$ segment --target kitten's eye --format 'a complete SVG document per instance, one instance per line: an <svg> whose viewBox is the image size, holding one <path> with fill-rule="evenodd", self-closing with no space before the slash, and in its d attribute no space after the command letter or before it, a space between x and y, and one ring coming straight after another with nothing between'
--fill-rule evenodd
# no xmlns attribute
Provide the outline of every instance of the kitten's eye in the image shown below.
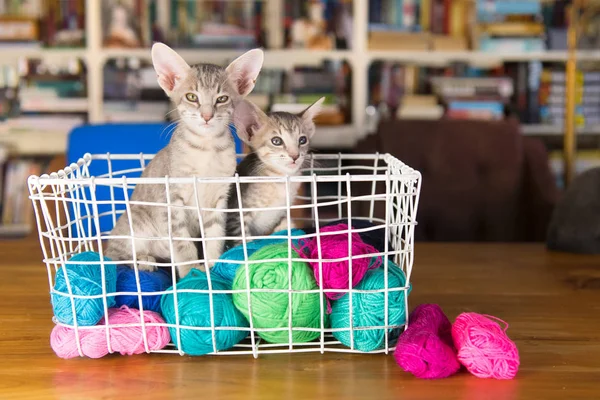
<svg viewBox="0 0 600 400"><path fill-rule="evenodd" d="M301 136L299 139L299 144L301 145L305 145L308 141L307 137L305 136Z"/></svg>
<svg viewBox="0 0 600 400"><path fill-rule="evenodd" d="M279 146L283 144L283 140L279 137L273 137L271 140L272 144L276 146Z"/></svg>
<svg viewBox="0 0 600 400"><path fill-rule="evenodd" d="M225 95L218 97L216 101L218 103L224 103L228 101L229 99L229 97Z"/></svg>
<svg viewBox="0 0 600 400"><path fill-rule="evenodd" d="M197 102L198 98L196 94L192 93L187 93L186 95L186 99L191 102Z"/></svg>

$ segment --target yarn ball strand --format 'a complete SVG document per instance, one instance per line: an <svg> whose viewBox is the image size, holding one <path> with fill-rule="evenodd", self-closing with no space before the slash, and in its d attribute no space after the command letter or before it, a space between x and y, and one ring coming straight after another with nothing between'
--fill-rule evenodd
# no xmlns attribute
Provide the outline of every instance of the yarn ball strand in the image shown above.
<svg viewBox="0 0 600 400"><path fill-rule="evenodd" d="M103 294L101 258L97 252L83 252L70 258L64 267L59 268L56 273L55 282L51 296L53 311L56 318L61 324L74 325L75 319L78 326L94 326L104 317L104 302L101 296ZM116 265L111 263L109 258L104 257L104 272L105 280L104 293L109 294L116 292L116 284L117 270ZM113 307L115 303L115 296L106 296L107 307ZM82 297L70 296L68 288L67 279L73 295ZM75 307L75 316L73 312L73 303Z"/></svg>
<svg viewBox="0 0 600 400"><path fill-rule="evenodd" d="M409 327L400 335L394 354L397 363L404 370L411 373L418 378L429 379L437 379L449 377L458 371L460 367L452 339L450 321L437 304L421 304L409 315Z"/></svg>
<svg viewBox="0 0 600 400"><path fill-rule="evenodd" d="M333 331L333 336L346 346L352 347L350 324L350 296L352 296L352 331L354 349L364 352L374 351L385 347L385 296L385 268L377 268L367 272L361 282L356 286L355 290L373 291L371 292L352 292L333 302L331 317L331 327L336 329L345 328ZM395 328L388 328L388 346L394 345L400 333L400 326L406 324L406 317L405 296L410 293L411 287L407 289L387 291L388 305L388 326L399 326ZM406 278L402 270L390 260L388 266L388 289L395 288L403 288L406 284Z"/></svg>
<svg viewBox="0 0 600 400"><path fill-rule="evenodd" d="M352 257L352 287L356 287L368 270L379 267L381 263L381 257L377 256L378 250L372 246L365 243L358 233L352 232L351 237L351 248L349 253L348 233L341 233L333 235L324 235L320 237L320 246L316 237L303 242L303 248L298 252L313 260L319 260L319 253L322 260L329 259L339 259ZM349 260L340 261L313 261L309 262L313 270L317 284L321 285L320 270L323 274L322 284L324 289L349 289L350 271ZM322 227L319 233L326 233L348 230L348 225L343 224ZM342 292L324 292L329 300L337 300L346 294ZM374 257L355 257L372 253Z"/></svg>
<svg viewBox="0 0 600 400"><path fill-rule="evenodd" d="M320 331L302 330L302 328L310 328L315 329L321 327L321 302L319 293L292 293L292 309L289 308L289 266L288 261L268 261L288 258L289 246L283 243L263 247L253 254L249 260L260 260L262 263L252 263L248 265L249 282L246 278L246 268L239 268L233 282L233 290L244 290L233 294L233 301L237 308L250 320L250 311L247 292L249 286L251 291L250 298L252 314L252 320L254 328L286 328L281 330L267 331L259 331L259 335L268 342L275 343L289 343L289 316L291 311L292 328L301 328L292 331L292 339L294 343L307 342L320 337ZM313 290L318 289L309 265L301 261L292 261L291 289L295 291ZM292 258L300 259L300 255L292 250ZM275 291L252 291L252 289L270 289Z"/></svg>
<svg viewBox="0 0 600 400"><path fill-rule="evenodd" d="M385 223L380 223L376 224L363 219L353 218L351 220L351 224L354 229L376 228L358 233L364 242L372 246L381 252L385 252ZM328 223L326 227L342 224L347 224L349 219L345 218ZM307 234L313 234L317 231L315 227L312 227L305 230ZM392 243L388 240L388 248L392 250ZM321 230L323 230L322 226Z"/></svg>
<svg viewBox="0 0 600 400"><path fill-rule="evenodd" d="M193 269L189 274L176 284L179 321L175 312L175 301L173 293L166 293L162 296L161 305L163 316L169 324L175 325L179 322L181 343L178 342L177 328L173 326L169 327L173 343L186 354L193 355L201 355L212 353L215 346L217 351L229 349L245 338L249 330L241 328L247 327L248 323L244 317L234 306L230 293L219 293L219 291L230 290L229 284L215 276L211 276L213 315L215 330L213 347L213 335L211 327L211 295L206 292L196 292L192 290L209 290L209 284L206 273ZM218 329L221 328L238 328L236 329ZM195 328L209 328L207 329L193 329Z"/></svg>
<svg viewBox="0 0 600 400"><path fill-rule="evenodd" d="M462 313L456 319L452 327L452 337L458 352L458 360L474 375L481 378L512 379L516 376L520 362L518 350L515 343L508 337L504 329L496 322L483 315L476 313Z"/></svg>
<svg viewBox="0 0 600 400"><path fill-rule="evenodd" d="M141 323L141 315L139 310L129 308L123 305L120 309L112 308L108 310L109 333L111 349L115 352L125 355L141 354L146 351L144 343L144 333ZM83 355L92 358L100 358L109 354L105 328L91 327L78 328L81 347ZM59 357L66 359L80 356L77 346L77 336L74 328L57 325L52 330L50 338L51 347ZM170 341L170 336L166 326L153 326L145 326L148 349L150 351L163 349ZM144 311L144 324L165 324L163 318L157 313L150 311ZM104 326L106 319L102 319L97 326ZM109 325L127 325L113 328Z"/></svg>
<svg viewBox="0 0 600 400"><path fill-rule="evenodd" d="M146 271L138 271L143 309L158 312L160 312L160 303L162 292L172 285L172 280L168 273L162 270L152 272ZM117 270L117 275L116 292L127 292L138 293L138 288L136 277L135 270L131 268L123 266L119 266ZM130 307L139 309L139 298L138 294L127 294L115 296L116 306L126 305Z"/></svg>

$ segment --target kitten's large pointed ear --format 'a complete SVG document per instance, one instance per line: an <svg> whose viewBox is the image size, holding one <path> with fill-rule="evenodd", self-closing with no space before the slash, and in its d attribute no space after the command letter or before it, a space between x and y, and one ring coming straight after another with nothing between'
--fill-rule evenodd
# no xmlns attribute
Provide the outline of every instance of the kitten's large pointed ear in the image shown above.
<svg viewBox="0 0 600 400"><path fill-rule="evenodd" d="M261 109L252 103L246 100L242 100L235 106L233 114L233 123L236 129L237 136L245 143L249 146L255 134L265 123L268 117L266 115Z"/></svg>
<svg viewBox="0 0 600 400"><path fill-rule="evenodd" d="M253 89L263 64L264 58L264 52L260 49L254 49L245 53L230 63L226 70L230 80L238 94L244 97L250 93Z"/></svg>
<svg viewBox="0 0 600 400"><path fill-rule="evenodd" d="M154 68L158 76L158 82L161 87L169 97L179 82L190 71L190 66L184 61L182 57L169 47L162 43L155 43L152 48L151 54Z"/></svg>
<svg viewBox="0 0 600 400"><path fill-rule="evenodd" d="M319 114L322 108L322 105L325 100L325 97L322 97L316 101L311 105L308 107L300 114L305 124L308 123L313 124L313 121L315 117Z"/></svg>

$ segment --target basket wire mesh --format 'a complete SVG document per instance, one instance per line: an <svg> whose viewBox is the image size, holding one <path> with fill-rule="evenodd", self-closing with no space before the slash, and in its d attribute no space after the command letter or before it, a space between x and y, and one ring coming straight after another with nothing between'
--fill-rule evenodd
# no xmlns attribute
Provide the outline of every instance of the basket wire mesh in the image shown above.
<svg viewBox="0 0 600 400"><path fill-rule="evenodd" d="M102 294L94 296L74 295L68 275L64 273L73 313L73 325L64 324L53 318L55 324L74 328L78 351L82 356L80 332L87 329L101 329L105 331L109 354L113 352L109 329L133 325L106 324L93 326L78 326L73 298L103 298L104 316L108 316L107 296L128 295L138 296L141 316L137 326L142 328L144 349L148 352L186 354L172 344L161 350L150 350L146 330L152 326L165 326L176 329L177 343L181 343L181 329L177 294L184 292L207 293L210 301L210 327L183 327L212 332L213 354L228 355L300 352L360 352L354 348L354 332L363 329L385 329L385 346L370 353L387 353L395 349L389 339L389 329L401 329L405 325L390 325L388 318L388 292L404 291L404 307L408 311L408 291L414 258L414 233L421 181L421 174L388 154L310 154L301 176L208 178L182 177L140 178L141 173L154 156L146 154L85 154L78 162L50 175L30 176L28 183L51 293L55 293L54 286L56 274L64 270L72 256L85 251L99 252L102 277ZM172 262L154 262L153 266L170 268L174 288L158 294L173 293L176 324L145 323L142 301L141 287L135 249L136 236L131 223L128 236L112 236L110 231L124 210L130 215L133 204L167 207L168 236L164 237L150 237L145 240L167 240L172 256L174 241L189 240L199 243L205 255L207 240L241 240L245 259L239 261L227 260L245 267L248 282L248 265L259 261L249 260L247 244L253 240L270 238L267 236L249 236L245 234L243 212L284 210L287 229L288 258L270 260L288 263L288 289L213 290L210 269L208 275L208 290L177 289L176 268ZM353 321L353 296L349 295L350 347L346 347L333 337L333 332L348 328L329 328L325 323L325 293L385 292L383 326L355 327ZM384 289L362 291L352 287L352 278L347 289L323 289L323 263L347 261L351 277L353 260L372 256L382 257L384 271ZM107 293L104 251L105 242L113 238L132 240L133 260L111 262L115 264L133 266L138 291ZM287 292L289 302L288 325L283 328L258 328L253 325L251 294L262 291ZM246 293L248 301L249 327L221 327L215 325L213 297L217 293ZM282 183L288 193L284 207L244 208L241 187L243 183ZM293 293L318 293L320 297L320 328L292 327L292 297ZM197 201L198 186L212 183L227 183L233 185L232 194L238 196L240 209L201 208ZM203 211L240 213L241 237L205 238ZM201 234L199 238L182 238L173 236L171 223L172 211L177 207L192 211L197 216ZM292 265L294 261L318 263L319 275L318 289L301 291L292 289ZM351 251L351 235L368 233L384 229L385 250L376 254L353 255ZM326 235L348 234L348 257L324 260L321 253L321 241ZM163 185L166 193L166 203L130 200L131 194L136 185ZM218 330L248 330L248 337L229 350L217 350L215 337ZM172 205L169 192L174 184L192 185L196 196L196 205ZM293 258L292 239L316 238L318 259ZM406 275L405 287L390 288L388 282L388 260L392 260ZM268 343L260 337L261 332L288 330L288 343ZM295 330L320 332L318 340L296 344L292 337ZM345 219L350 229L333 232L321 232L324 224ZM292 236L292 227L312 226L316 229L314 234ZM362 228L351 227L354 219L369 221L374 225ZM295 198L290 192L291 184L299 184L304 188ZM377 206L383 202L383 216L378 216Z"/></svg>

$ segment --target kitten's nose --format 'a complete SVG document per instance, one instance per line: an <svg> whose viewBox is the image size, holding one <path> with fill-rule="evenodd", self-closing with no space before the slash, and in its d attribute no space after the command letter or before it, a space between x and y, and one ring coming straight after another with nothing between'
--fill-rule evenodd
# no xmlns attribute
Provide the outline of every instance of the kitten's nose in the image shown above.
<svg viewBox="0 0 600 400"><path fill-rule="evenodd" d="M202 114L202 117L205 121L207 123L212 119L213 115L211 114Z"/></svg>
<svg viewBox="0 0 600 400"><path fill-rule="evenodd" d="M291 154L290 156L294 162L298 160L299 156L299 154Z"/></svg>

